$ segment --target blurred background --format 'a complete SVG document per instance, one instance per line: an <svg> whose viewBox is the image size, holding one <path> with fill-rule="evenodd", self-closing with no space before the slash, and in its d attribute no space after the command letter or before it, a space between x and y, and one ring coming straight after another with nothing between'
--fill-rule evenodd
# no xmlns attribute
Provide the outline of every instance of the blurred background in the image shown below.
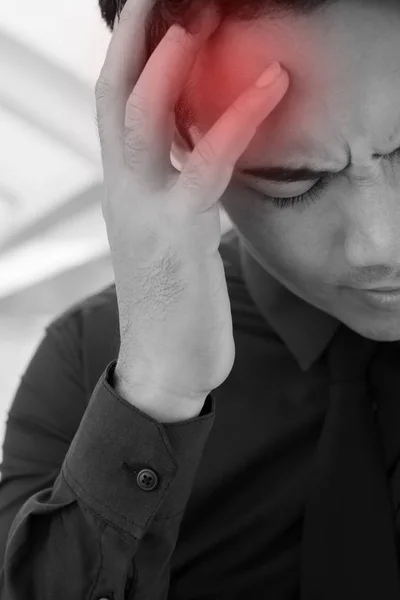
<svg viewBox="0 0 400 600"><path fill-rule="evenodd" d="M0 443L3 444L6 416L23 373L43 334L46 325L71 305L111 283L114 279L105 225L101 210L102 167L100 149L96 129L94 87L103 63L111 35L102 21L96 0L34 0L18 0L18 2L0 2L0 171L0 369L2 386L0 408ZM221 207L222 234L231 228L231 221Z"/></svg>

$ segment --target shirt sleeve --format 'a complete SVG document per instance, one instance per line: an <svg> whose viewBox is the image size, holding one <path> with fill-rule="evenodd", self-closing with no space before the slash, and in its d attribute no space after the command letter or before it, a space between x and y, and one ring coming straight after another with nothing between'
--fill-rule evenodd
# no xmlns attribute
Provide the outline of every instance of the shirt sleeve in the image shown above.
<svg viewBox="0 0 400 600"><path fill-rule="evenodd" d="M2 566L0 573L0 600L91 599L116 599L166 598L169 584L169 563L177 541L180 525L203 451L215 417L215 401L210 393L199 416L179 423L160 423L129 403L114 390L110 383L117 360L109 363L97 383L89 401L85 404L79 359L80 352L65 330L63 338L49 326L22 378L9 412L3 448L0 489L0 546Z"/></svg>

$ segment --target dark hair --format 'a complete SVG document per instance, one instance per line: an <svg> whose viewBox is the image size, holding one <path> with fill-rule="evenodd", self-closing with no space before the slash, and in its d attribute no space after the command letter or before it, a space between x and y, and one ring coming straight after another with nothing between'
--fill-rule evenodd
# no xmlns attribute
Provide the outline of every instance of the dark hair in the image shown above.
<svg viewBox="0 0 400 600"><path fill-rule="evenodd" d="M256 20L262 17L281 18L292 15L306 16L338 0L154 0L154 3L148 14L145 25L146 53L145 57L146 63L171 26L176 23L187 29L200 10L206 3L215 5L223 21L228 20L239 22ZM188 101L189 85L183 90L175 107L176 126L184 137L187 130L195 121L195 115ZM116 16L120 15L127 0L98 0L102 17L112 33Z"/></svg>

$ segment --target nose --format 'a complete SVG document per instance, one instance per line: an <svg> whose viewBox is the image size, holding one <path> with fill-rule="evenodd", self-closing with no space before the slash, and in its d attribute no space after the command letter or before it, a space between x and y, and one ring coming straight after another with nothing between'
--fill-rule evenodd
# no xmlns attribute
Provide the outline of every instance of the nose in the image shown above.
<svg viewBox="0 0 400 600"><path fill-rule="evenodd" d="M389 184L380 177L374 179L353 181L353 194L346 198L346 213L347 221L345 245L345 252L348 263L353 266L363 267L375 265L400 266L400 188Z"/></svg>

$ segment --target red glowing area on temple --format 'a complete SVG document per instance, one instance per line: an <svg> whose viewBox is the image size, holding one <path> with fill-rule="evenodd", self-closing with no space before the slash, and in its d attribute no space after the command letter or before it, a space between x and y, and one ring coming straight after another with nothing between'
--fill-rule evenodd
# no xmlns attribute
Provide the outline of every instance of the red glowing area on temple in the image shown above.
<svg viewBox="0 0 400 600"><path fill-rule="evenodd" d="M255 156L260 163L260 151L264 154L266 138L271 137L275 152L289 134L292 141L297 135L301 139L305 130L310 129L310 119L323 120L323 112L318 109L322 99L326 97L334 81L337 65L324 50L320 30L305 21L287 18L278 23L267 19L245 23L224 22L208 40L200 51L190 77L189 97L191 106L196 114L196 123L193 132L196 141L205 134L239 96L248 88L252 86L265 69L277 60L289 75L289 86L284 96L260 126L244 155L241 164L254 163Z"/></svg>

